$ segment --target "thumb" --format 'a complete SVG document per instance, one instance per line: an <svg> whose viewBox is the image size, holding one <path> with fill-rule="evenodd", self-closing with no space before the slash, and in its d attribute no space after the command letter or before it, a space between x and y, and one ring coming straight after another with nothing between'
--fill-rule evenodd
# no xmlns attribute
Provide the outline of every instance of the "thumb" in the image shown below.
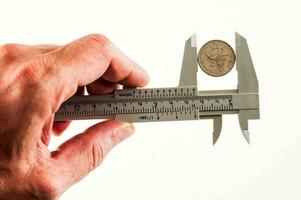
<svg viewBox="0 0 301 200"><path fill-rule="evenodd" d="M54 168L59 175L61 180L61 184L68 187L82 179L86 175L100 164L104 158L113 147L130 136L134 132L134 128L133 124L127 123L122 122L114 120L110 120L108 121L102 122L94 125L82 133L72 138L61 145L58 150L52 153L52 155L55 167Z"/></svg>

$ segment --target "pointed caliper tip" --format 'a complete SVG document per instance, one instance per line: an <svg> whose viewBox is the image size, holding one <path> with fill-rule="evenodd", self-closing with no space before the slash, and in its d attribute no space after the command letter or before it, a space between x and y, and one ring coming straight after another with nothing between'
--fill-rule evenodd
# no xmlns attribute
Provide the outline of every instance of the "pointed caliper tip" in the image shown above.
<svg viewBox="0 0 301 200"><path fill-rule="evenodd" d="M191 47L197 47L197 37L196 33L194 34L190 37L191 43Z"/></svg>
<svg viewBox="0 0 301 200"><path fill-rule="evenodd" d="M219 116L215 116L213 119L213 145L215 145L215 144L218 140L221 133L222 125L222 117L221 115Z"/></svg>
<svg viewBox="0 0 301 200"><path fill-rule="evenodd" d="M213 145L215 145L218 140L218 138L213 138Z"/></svg>
<svg viewBox="0 0 301 200"><path fill-rule="evenodd" d="M249 145L250 143L250 134L248 130L242 130L243 135L244 137L248 143Z"/></svg>
<svg viewBox="0 0 301 200"><path fill-rule="evenodd" d="M246 38L237 32L235 32L235 38L239 40L241 39L246 40Z"/></svg>

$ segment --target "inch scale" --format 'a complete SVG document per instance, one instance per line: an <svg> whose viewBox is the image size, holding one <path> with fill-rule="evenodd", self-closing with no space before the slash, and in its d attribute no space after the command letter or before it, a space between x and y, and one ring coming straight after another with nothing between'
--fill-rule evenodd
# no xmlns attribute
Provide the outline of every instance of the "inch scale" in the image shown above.
<svg viewBox="0 0 301 200"><path fill-rule="evenodd" d="M213 119L213 144L216 143L220 135L222 127L222 115L227 114L238 114L240 126L245 139L250 142L248 127L248 119L259 119L259 107L258 82L249 51L246 40L236 32L235 36L236 50L236 66L238 74L238 88L234 90L224 90L198 91L197 86L197 73L198 67L197 58L196 35L194 35L186 41L179 87L167 88L153 88L145 89L127 88L115 90L114 94L90 96L74 96L63 103L55 115L55 121L89 119L116 119L129 122L143 122L166 121L211 119Z"/></svg>

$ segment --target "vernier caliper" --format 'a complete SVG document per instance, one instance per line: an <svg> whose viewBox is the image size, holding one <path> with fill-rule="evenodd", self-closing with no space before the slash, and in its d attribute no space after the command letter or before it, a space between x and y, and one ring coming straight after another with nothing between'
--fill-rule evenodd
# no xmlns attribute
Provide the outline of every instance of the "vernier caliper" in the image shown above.
<svg viewBox="0 0 301 200"><path fill-rule="evenodd" d="M198 68L197 55L196 34L186 40L180 79L178 87L166 88L148 88L144 89L128 88L115 90L114 94L90 96L74 96L63 103L55 115L55 121L89 119L116 119L129 122L143 122L166 121L211 119L213 119L213 144L215 144L220 136L222 125L222 115L227 114L238 114L239 122L243 135L249 144L250 140L248 122L249 119L259 119L259 105L258 82L246 39L237 33L235 33L236 56L236 66L238 77L238 84L237 89L231 90L222 90L198 91L197 86L197 74Z"/></svg>

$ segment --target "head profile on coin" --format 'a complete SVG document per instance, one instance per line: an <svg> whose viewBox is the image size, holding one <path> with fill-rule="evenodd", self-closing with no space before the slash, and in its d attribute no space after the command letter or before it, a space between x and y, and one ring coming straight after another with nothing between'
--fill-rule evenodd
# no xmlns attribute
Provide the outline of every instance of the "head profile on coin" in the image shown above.
<svg viewBox="0 0 301 200"><path fill-rule="evenodd" d="M236 57L234 51L230 45L224 41L220 40L211 40L203 45L199 51L198 56L198 62L202 70L207 74L211 76L218 77L222 76L230 72L234 65Z"/></svg>

